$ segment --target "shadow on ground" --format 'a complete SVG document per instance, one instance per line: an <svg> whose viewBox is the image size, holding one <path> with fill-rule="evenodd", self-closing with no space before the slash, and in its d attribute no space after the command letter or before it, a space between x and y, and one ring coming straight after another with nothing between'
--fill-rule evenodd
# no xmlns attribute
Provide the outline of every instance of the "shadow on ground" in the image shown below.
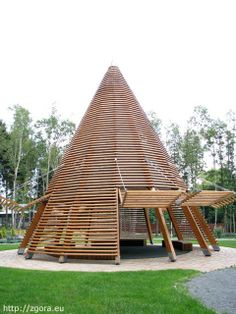
<svg viewBox="0 0 236 314"><path fill-rule="evenodd" d="M166 249L159 245L149 245L145 246L121 246L121 259L138 259L153 258L164 257L168 257L168 255ZM176 255L181 255L187 253L186 251L182 251L175 249Z"/></svg>

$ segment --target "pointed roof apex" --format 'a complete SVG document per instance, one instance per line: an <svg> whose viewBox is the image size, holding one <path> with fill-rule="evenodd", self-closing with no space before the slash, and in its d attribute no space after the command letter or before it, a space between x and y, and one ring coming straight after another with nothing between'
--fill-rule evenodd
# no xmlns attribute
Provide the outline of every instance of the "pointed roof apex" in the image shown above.
<svg viewBox="0 0 236 314"><path fill-rule="evenodd" d="M119 70L119 67L115 65L111 65L111 67L110 65L108 69L115 69Z"/></svg>

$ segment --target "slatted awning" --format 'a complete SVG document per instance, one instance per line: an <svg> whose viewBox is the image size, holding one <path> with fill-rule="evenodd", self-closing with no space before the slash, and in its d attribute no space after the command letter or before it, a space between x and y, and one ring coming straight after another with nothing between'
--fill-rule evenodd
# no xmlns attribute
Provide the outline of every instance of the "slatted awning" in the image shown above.
<svg viewBox="0 0 236 314"><path fill-rule="evenodd" d="M210 206L214 208L218 208L227 205L236 201L236 196L235 192L229 191L211 191L207 190L190 193L188 193L178 190L172 190L152 191L148 190L144 191L136 190L130 190L122 193L121 200L121 207L124 208L167 208L172 205L187 206L201 207L199 206Z"/></svg>
<svg viewBox="0 0 236 314"><path fill-rule="evenodd" d="M33 206L34 205L44 202L50 198L51 194L50 192L49 194L47 194L37 199L36 199L29 203L25 206L21 207L21 210L24 210Z"/></svg>
<svg viewBox="0 0 236 314"><path fill-rule="evenodd" d="M181 206L192 206L196 207L203 206L210 206L214 208L218 208L227 205L236 201L236 196L235 192L229 191L215 191L203 190L205 191L200 191L196 193L189 193L186 197L186 199L181 202Z"/></svg>
<svg viewBox="0 0 236 314"><path fill-rule="evenodd" d="M0 206L4 207L2 208L7 208L9 210L22 210L22 207L16 202L10 199L6 198L2 196L0 196Z"/></svg>
<svg viewBox="0 0 236 314"><path fill-rule="evenodd" d="M183 193L183 191L177 190L170 190L154 191L146 190L148 191L133 190L129 190L131 191L127 191L123 194L123 198L122 202L121 207L126 208L135 208L139 207L144 208L154 208L152 207L166 208L172 205Z"/></svg>

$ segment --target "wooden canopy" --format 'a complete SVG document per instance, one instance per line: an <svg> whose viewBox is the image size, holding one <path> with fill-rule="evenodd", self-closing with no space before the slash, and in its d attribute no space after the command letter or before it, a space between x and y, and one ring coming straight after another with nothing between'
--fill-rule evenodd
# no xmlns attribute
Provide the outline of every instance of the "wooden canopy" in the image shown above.
<svg viewBox="0 0 236 314"><path fill-rule="evenodd" d="M62 263L68 255L80 258L103 258L114 259L118 264L120 257L120 235L130 228L138 232L140 223L146 221L148 235L151 241L151 233L148 212L149 207L156 207L157 218L161 221L162 231L171 260L176 260L168 233L162 209L167 209L177 231L179 239L183 238L181 232L182 221L179 217L180 209L175 203L178 198L180 203L185 199L186 185L178 173L167 152L118 68L111 65L105 75L66 152L63 157L59 167L53 177L45 197L41 198L39 208L21 244L19 253L23 253L27 246L27 258L31 258L33 254L50 254L58 257ZM198 237L202 242L202 249L209 251L204 237L209 237L210 231L206 235L201 232L193 215L189 218L189 204L185 203L181 211L187 218ZM133 221L137 222L135 229ZM127 223L129 218L131 223Z"/></svg>

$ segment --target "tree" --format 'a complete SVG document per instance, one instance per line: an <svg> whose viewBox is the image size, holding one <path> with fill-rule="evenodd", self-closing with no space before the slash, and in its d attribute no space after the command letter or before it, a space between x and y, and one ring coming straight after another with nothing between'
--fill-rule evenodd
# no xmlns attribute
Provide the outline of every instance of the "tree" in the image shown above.
<svg viewBox="0 0 236 314"><path fill-rule="evenodd" d="M31 172L35 167L33 155L34 151L34 144L32 138L31 120L29 111L21 106L17 105L10 108L13 112L13 123L10 129L10 140L8 148L8 153L9 161L10 165L13 170L12 195L13 200L16 200L21 202L23 201L22 196L18 198L19 194L17 194L17 186L25 182L31 178ZM15 227L15 220L14 213L12 210L12 226Z"/></svg>
<svg viewBox="0 0 236 314"><path fill-rule="evenodd" d="M9 163L8 152L8 148L10 137L6 127L6 124L2 121L0 119L0 144L1 142L0 149L0 194L4 193L6 197L7 197L9 189L10 189L10 181L12 173Z"/></svg>
<svg viewBox="0 0 236 314"><path fill-rule="evenodd" d="M161 137L161 133L162 123L161 121L157 116L156 112L152 111L149 111L147 114L149 120L152 126L158 135Z"/></svg>
<svg viewBox="0 0 236 314"><path fill-rule="evenodd" d="M182 142L183 140L180 131L179 125L174 123L171 123L166 129L166 143L167 149L172 160L172 161L177 167L180 172L182 172L183 163L182 156Z"/></svg>
<svg viewBox="0 0 236 314"><path fill-rule="evenodd" d="M204 163L203 159L204 153L203 146L202 146L200 138L196 131L189 129L185 132L182 143L181 147L182 153L182 163L183 161L182 167L183 175L185 180L188 184L190 188L195 189L196 189L197 185L197 180L199 176L203 169Z"/></svg>
<svg viewBox="0 0 236 314"><path fill-rule="evenodd" d="M62 120L60 116L57 113L56 109L52 108L51 115L47 118L37 121L35 126L38 131L36 134L36 138L38 157L37 171L38 177L37 179L38 183L38 190L41 185L42 191L38 191L39 195L47 190L50 179L55 168L58 166L59 160L65 148L68 143L71 136L74 132L75 128L75 124L68 120Z"/></svg>

